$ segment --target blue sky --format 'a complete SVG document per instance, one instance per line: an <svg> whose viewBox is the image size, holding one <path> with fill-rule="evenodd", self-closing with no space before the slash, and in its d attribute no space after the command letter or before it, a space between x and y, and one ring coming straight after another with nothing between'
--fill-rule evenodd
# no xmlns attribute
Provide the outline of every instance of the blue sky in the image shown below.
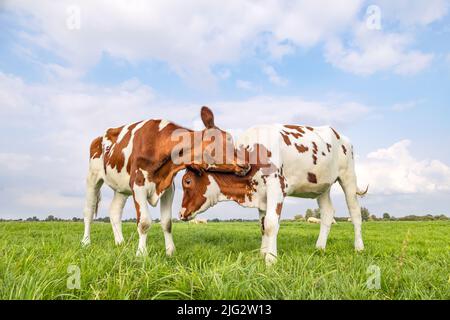
<svg viewBox="0 0 450 320"><path fill-rule="evenodd" d="M218 125L237 134L251 125L276 122L335 126L353 141L358 158L357 169L361 185L370 184L372 193L361 202L377 215L387 211L395 215L418 214L449 214L450 192L450 129L448 125L450 118L450 2L445 0L353 1L323 1L228 1L220 4L212 1L131 1L124 3L105 1L3 1L0 5L0 156L0 218L56 215L63 217L81 216L89 142L107 128L140 119L165 118L193 128L200 127L199 108L206 104L215 111ZM206 213L207 217L257 217L256 211L228 203L220 205ZM287 218L316 205L313 200L288 199L284 214ZM347 215L341 191L335 188L333 196L338 216ZM105 189L101 215L106 215L111 192ZM128 203L125 216L134 216L132 206ZM178 189L174 206L177 212L181 193ZM159 216L159 210L153 210L155 218Z"/></svg>

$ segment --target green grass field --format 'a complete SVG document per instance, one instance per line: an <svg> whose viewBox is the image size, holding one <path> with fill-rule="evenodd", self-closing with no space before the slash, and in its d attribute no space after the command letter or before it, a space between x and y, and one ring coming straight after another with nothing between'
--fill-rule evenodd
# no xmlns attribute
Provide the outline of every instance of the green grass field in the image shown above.
<svg viewBox="0 0 450 320"><path fill-rule="evenodd" d="M210 223L206 225L192 225L177 222L174 226L174 239L178 250L172 259L165 256L163 236L159 224L152 225L148 241L149 256L145 259L134 257L137 246L137 232L134 224L124 224L124 234L128 244L115 248L110 224L104 223L93 223L92 244L89 248L81 248L79 243L83 228L82 223L59 222L0 222L0 299L7 299L450 299L450 222L368 222L363 225L366 252L358 254L353 251L353 226L349 223L340 223L332 228L326 253L314 249L320 226L294 222L283 222L279 234L279 261L274 267L267 268L259 255L260 235L258 223ZM81 289L67 289L68 269L70 265L77 265L81 271ZM381 289L369 289L366 283L371 274L366 272L371 265L377 265L381 271Z"/></svg>

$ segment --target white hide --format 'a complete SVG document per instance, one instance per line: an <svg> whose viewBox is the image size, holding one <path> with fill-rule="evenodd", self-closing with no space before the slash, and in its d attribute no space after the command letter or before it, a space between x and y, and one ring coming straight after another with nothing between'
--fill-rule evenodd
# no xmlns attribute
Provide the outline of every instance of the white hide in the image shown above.
<svg viewBox="0 0 450 320"><path fill-rule="evenodd" d="M320 249L325 249L326 244L331 225L334 221L334 211L329 194L331 186L339 180L343 188L355 228L355 249L359 251L364 248L361 236L361 219L360 208L356 198L358 190L354 168L353 147L347 138L337 133L330 127L316 127L309 129L301 127L304 132L301 137L295 138L299 131L279 124L252 127L243 133L236 142L237 147L251 148L256 144L260 144L266 147L271 153L270 161L278 169L262 178L262 168L254 175L253 180L257 182L256 191L252 193L251 202L247 196L245 201L239 204L245 207L259 208L260 212L265 212L263 241L261 252L264 252L267 265L275 262L277 253L276 240L279 223L277 209L283 202L285 196L289 196L301 198L317 198L322 214L322 219L314 222L321 224L320 233L316 246ZM194 215L204 211L219 201L232 200L221 194L216 182L212 180L205 195L207 200ZM283 192L279 176L281 169L287 186ZM283 132L289 136L290 145L281 137ZM295 145L302 146L309 150L302 152ZM318 158L314 164L313 154ZM309 179L310 173L316 179ZM317 151L313 152L316 144Z"/></svg>

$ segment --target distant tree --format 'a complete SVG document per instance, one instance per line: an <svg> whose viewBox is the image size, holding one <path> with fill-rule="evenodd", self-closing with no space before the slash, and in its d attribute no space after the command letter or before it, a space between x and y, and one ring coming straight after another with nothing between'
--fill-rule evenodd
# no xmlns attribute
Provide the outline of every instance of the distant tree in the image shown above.
<svg viewBox="0 0 450 320"><path fill-rule="evenodd" d="M314 213L312 209L307 209L305 213L305 219L307 219L314 216Z"/></svg>
<svg viewBox="0 0 450 320"><path fill-rule="evenodd" d="M108 217L102 217L104 218L97 217L99 218L95 219L96 221L108 223L110 222L110 218Z"/></svg>
<svg viewBox="0 0 450 320"><path fill-rule="evenodd" d="M47 221L55 221L58 220L54 217L56 216L50 215L44 220Z"/></svg>
<svg viewBox="0 0 450 320"><path fill-rule="evenodd" d="M28 218L27 217L26 221L40 221L36 216L32 216L34 217Z"/></svg>
<svg viewBox="0 0 450 320"><path fill-rule="evenodd" d="M378 219L376 215L372 214L369 218L370 221L377 221Z"/></svg>
<svg viewBox="0 0 450 320"><path fill-rule="evenodd" d="M299 214L294 216L294 220L299 221L303 220L303 215Z"/></svg>
<svg viewBox="0 0 450 320"><path fill-rule="evenodd" d="M370 212L367 208L363 207L361 208L361 212L362 220L364 221L368 221L368 220L370 216Z"/></svg>
<svg viewBox="0 0 450 320"><path fill-rule="evenodd" d="M308 218L312 217L320 219L320 209L316 208L318 209L307 209L305 215L305 219L309 219Z"/></svg>
<svg viewBox="0 0 450 320"><path fill-rule="evenodd" d="M390 220L391 218L390 214L388 213L384 213L383 216L383 220Z"/></svg>
<svg viewBox="0 0 450 320"><path fill-rule="evenodd" d="M320 209L318 208L313 210L314 214L314 217L320 219L321 217Z"/></svg>

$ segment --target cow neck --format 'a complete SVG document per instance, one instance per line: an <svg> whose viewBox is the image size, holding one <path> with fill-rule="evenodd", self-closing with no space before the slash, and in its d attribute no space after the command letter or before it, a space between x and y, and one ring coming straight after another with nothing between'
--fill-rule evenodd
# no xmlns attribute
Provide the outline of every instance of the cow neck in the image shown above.
<svg viewBox="0 0 450 320"><path fill-rule="evenodd" d="M251 198L252 191L255 191L255 184L253 178L259 168L253 167L247 175L243 177L238 176L232 173L210 173L214 178L217 183L221 193L227 199L231 199L238 202L238 203L242 203L246 201L246 197Z"/></svg>
<svg viewBox="0 0 450 320"><path fill-rule="evenodd" d="M194 135L195 131L174 124L173 130L170 130L161 145L166 145L170 147L166 148L161 148L167 152L163 152L160 158L160 162L157 167L153 173L153 181L156 185L156 190L157 194L160 194L168 188L170 187L174 178L178 172L186 168L186 166L192 163L192 159L190 162L179 164L175 164L172 160L172 151L175 146L179 144L179 141L174 141L170 138L173 132L180 129L185 130L189 133L190 141L194 141Z"/></svg>
<svg viewBox="0 0 450 320"><path fill-rule="evenodd" d="M227 199L231 199L241 204L245 202L247 199L251 201L256 190L258 182L253 179L257 172L261 173L263 177L276 171L276 167L270 162L271 153L264 145L256 143L250 149L249 147L245 149L245 161L257 161L251 164L251 170L243 177L230 173L211 173L215 179L221 192Z"/></svg>

